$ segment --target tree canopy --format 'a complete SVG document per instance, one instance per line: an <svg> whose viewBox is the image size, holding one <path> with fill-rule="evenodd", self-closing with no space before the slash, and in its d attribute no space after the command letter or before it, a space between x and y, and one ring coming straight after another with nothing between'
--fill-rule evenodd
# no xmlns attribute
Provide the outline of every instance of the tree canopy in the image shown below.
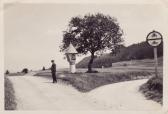
<svg viewBox="0 0 168 114"><path fill-rule="evenodd" d="M120 27L118 21L117 23L117 19L113 17L113 18L108 15L104 15L100 13L96 13L98 14L88 14L83 17L77 16L78 17L74 17L70 20L68 28L66 31L64 31L62 44L60 48L61 48L61 51L64 51L69 45L71 43L74 45L79 54L87 54L88 52L91 54L91 58L89 63L88 64L88 71L92 71L91 66L93 62L95 55L101 52L102 53L107 50L109 50L113 51L118 48L118 47L123 41L123 37L122 39L123 32Z"/></svg>

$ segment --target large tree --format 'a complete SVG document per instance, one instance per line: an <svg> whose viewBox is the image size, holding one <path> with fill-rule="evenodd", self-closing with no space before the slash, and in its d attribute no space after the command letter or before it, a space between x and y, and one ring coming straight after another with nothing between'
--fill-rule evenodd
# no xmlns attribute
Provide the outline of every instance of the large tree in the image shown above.
<svg viewBox="0 0 168 114"><path fill-rule="evenodd" d="M60 46L61 50L61 51L65 51L66 49L69 45L71 43L74 45L77 50L79 54L85 54L90 53L91 55L90 62L89 60L88 67L88 72L92 72L92 64L96 54L101 53L107 50L115 51L116 50L123 40L122 35L123 35L123 31L122 31L116 18L113 18L108 15L104 15L99 13L97 14L88 14L83 17L78 16L71 19L69 23L68 28L65 32L64 30L62 45Z"/></svg>

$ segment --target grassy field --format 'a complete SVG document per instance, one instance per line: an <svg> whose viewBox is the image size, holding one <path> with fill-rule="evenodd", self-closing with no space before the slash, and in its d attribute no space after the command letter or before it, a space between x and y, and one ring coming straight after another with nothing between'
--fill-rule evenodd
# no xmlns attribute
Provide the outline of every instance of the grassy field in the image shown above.
<svg viewBox="0 0 168 114"><path fill-rule="evenodd" d="M149 59L144 59L146 60L140 60L128 61L120 62L113 64L113 67L105 68L94 68L94 70L96 70L100 73L84 73L88 70L86 69L78 68L76 73L74 74L68 73L68 69L62 69L57 71L57 74L58 80L64 83L69 84L76 88L78 90L82 92L88 92L96 88L104 85L109 84L125 81L135 80L140 79L150 79L147 83L141 86L140 90L148 99L152 99L160 103L162 103L162 92L158 92L153 89L149 89L149 84L150 86L153 81L156 82L158 82L156 80L154 81L152 77L154 77L154 71L153 60ZM44 71L39 71L34 75L52 79L51 78L51 72L48 70ZM163 75L163 70L162 63L159 63L158 71L160 76L162 77ZM159 83L163 84L162 83L161 80ZM162 87L164 86L162 85L161 85ZM156 94L156 96L153 95ZM158 60L161 61L163 60Z"/></svg>
<svg viewBox="0 0 168 114"><path fill-rule="evenodd" d="M141 60L137 60L125 61L113 63L113 66L116 66L114 67L119 66L135 66L133 67L137 66L141 67L139 66L144 67L152 67L156 64L155 63L154 59L143 59ZM163 64L163 57L159 57L158 60L158 66L162 66Z"/></svg>
<svg viewBox="0 0 168 114"><path fill-rule="evenodd" d="M5 110L15 110L17 105L15 101L14 91L13 86L9 79L6 77L5 78Z"/></svg>
<svg viewBox="0 0 168 114"><path fill-rule="evenodd" d="M154 76L154 72L153 59L143 59L145 60L140 60L128 61L118 62L113 65L113 67L105 68L94 68L94 70L96 70L100 73L84 73L88 70L84 68L79 68L77 69L77 73L74 74L68 73L68 69L62 69L57 71L57 77L62 81L68 83L72 85L80 91L86 92L91 90L97 87L108 84L124 81L140 79L147 78ZM48 78L51 78L51 72L48 70L44 71L39 71L36 75L36 76L40 76ZM162 63L163 59L161 58L159 58L159 65L158 69L159 75L162 75L163 71ZM65 77L62 77L63 76Z"/></svg>
<svg viewBox="0 0 168 114"><path fill-rule="evenodd" d="M78 72L73 74L69 73L66 71L62 72L58 72L57 75L57 76L59 80L60 81L67 84L70 84L78 90L82 92L87 92L92 90L103 85L115 83L119 82L132 80L143 79L151 77L153 75L149 72L140 72L134 71L128 72L122 73L124 72L118 73L105 72L93 73L86 73ZM51 75L50 71L43 71L36 74L34 75L37 76L41 76L46 78L50 78L51 80Z"/></svg>
<svg viewBox="0 0 168 114"><path fill-rule="evenodd" d="M71 85L79 91L82 92L88 92L98 87L109 84L126 81L142 79L149 79L149 81L140 87L140 92L142 92L147 99L149 99L153 100L162 104L162 95L163 95L162 91L163 85L162 70L160 70L160 78L158 79L152 78L155 76L153 72L146 72L148 71L147 68L144 72L142 69L138 69L140 70L135 72L133 68L131 72L131 69L127 70L120 69L122 72L111 71L111 69L110 72L103 72L103 70L107 71L110 71L109 70L105 69L101 70L102 69L96 69L102 72L96 73L83 73L87 70L85 69L80 69L79 72L78 72L74 74L68 73L68 71L66 70L57 72L57 77L59 82L60 81L66 84L70 84ZM50 78L52 80L50 71L40 71L36 74L34 75L44 77L46 78Z"/></svg>

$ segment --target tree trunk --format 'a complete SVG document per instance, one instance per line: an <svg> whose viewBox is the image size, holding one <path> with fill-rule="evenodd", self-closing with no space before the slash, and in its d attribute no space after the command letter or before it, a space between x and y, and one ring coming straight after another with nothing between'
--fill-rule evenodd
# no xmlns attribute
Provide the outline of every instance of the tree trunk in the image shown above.
<svg viewBox="0 0 168 114"><path fill-rule="evenodd" d="M92 72L92 65L94 58L94 53L91 53L91 58L88 64L88 72Z"/></svg>

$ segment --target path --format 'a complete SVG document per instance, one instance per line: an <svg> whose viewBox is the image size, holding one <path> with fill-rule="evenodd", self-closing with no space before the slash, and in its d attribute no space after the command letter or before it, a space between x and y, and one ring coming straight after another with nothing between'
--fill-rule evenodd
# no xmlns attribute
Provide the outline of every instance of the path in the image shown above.
<svg viewBox="0 0 168 114"><path fill-rule="evenodd" d="M12 76L8 78L12 81L14 87L15 93L15 95L17 99L17 109L20 110L157 110L161 109L161 105L150 100L146 100L144 96L139 92L138 91L138 87L147 81L146 79L133 81L123 82L114 84L110 84L105 86L100 87L87 93L82 93L78 91L69 85L65 85L61 83L55 84L51 83L51 80L45 78L34 76Z"/></svg>

